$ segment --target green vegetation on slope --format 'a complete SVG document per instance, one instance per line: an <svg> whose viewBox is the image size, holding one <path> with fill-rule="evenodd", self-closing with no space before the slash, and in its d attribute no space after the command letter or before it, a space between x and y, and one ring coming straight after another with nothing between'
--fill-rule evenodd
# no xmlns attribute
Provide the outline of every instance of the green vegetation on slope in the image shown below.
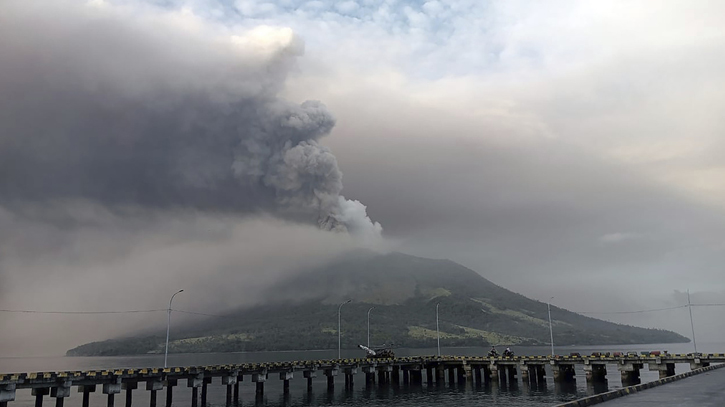
<svg viewBox="0 0 725 407"><path fill-rule="evenodd" d="M436 343L435 328L435 305L440 302L439 317L441 336L448 346L479 346L493 344L544 345L549 339L547 308L545 304L509 291L492 283L471 270L450 261L424 259L397 253L382 255L358 253L325 267L309 271L274 287L270 294L277 302L231 313L224 318L214 318L198 323L176 328L169 352L214 352L316 349L337 348L337 317L338 303L351 298L352 303L346 305L342 314L343 347L352 348L367 341L367 310L375 305L371 320L371 344L394 344L398 347L434 347ZM555 343L563 345L658 343L687 342L687 338L670 331L647 329L611 323L573 313L553 306ZM68 351L68 355L119 355L163 352L164 335L156 335L112 340L87 344Z"/></svg>

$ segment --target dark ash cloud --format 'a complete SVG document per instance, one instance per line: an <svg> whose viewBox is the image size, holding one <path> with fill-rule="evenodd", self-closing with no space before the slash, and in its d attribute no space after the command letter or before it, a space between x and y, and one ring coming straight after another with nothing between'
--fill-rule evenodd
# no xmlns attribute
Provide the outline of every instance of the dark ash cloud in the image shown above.
<svg viewBox="0 0 725 407"><path fill-rule="evenodd" d="M11 1L0 19L0 52L4 56L0 82L0 202L10 207L32 202L82 198L108 205L139 205L152 208L191 207L240 213L271 212L283 217L318 223L325 229L347 230L373 238L382 230L367 218L363 204L342 198L342 175L332 152L317 142L334 127L335 119L320 101L294 103L278 98L288 72L303 51L303 43L288 29L259 28L240 35L210 27L190 15L146 8L140 18L132 8L70 1L51 4Z"/></svg>

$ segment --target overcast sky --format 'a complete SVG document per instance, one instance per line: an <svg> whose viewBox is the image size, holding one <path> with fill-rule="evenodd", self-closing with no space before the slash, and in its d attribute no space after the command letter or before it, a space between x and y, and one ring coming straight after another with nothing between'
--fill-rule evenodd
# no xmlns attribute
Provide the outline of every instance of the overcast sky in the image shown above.
<svg viewBox="0 0 725 407"><path fill-rule="evenodd" d="M725 58L724 3L717 1L418 1L370 0L348 1L155 0L133 2L9 0L0 14L0 222L0 308L61 310L166 308L169 294L184 287L178 307L190 309L229 307L257 301L253 293L291 271L323 261L360 244L457 261L507 289L575 311L610 312L664 308L684 304L688 288L697 303L725 303ZM159 316L143 315L120 320L0 314L0 338L0 355L61 353L79 341L102 339ZM592 315L619 322L676 330L689 336L689 317L681 309L651 313ZM725 331L719 317L724 307L694 308L699 341L717 341ZM65 331L51 342L34 334L61 327ZM345 226L353 237L319 230L318 223L329 229Z"/></svg>

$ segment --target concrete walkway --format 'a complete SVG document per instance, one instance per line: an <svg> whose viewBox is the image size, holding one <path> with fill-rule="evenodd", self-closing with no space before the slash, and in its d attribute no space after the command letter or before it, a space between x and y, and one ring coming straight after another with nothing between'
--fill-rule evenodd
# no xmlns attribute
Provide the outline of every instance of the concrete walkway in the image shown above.
<svg viewBox="0 0 725 407"><path fill-rule="evenodd" d="M642 391L612 400L599 404L603 407L638 406L642 407L657 406L712 407L721 407L725 405L725 368L708 371L674 382Z"/></svg>

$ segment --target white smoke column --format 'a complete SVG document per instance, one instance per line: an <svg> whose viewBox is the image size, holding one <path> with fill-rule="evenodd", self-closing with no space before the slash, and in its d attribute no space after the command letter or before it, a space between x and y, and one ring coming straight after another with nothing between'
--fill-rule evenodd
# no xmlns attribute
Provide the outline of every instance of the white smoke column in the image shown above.
<svg viewBox="0 0 725 407"><path fill-rule="evenodd" d="M131 2L118 5L110 2L6 0L0 17L0 52L3 62L0 86L0 205L21 208L27 203L64 199L85 199L109 206L138 205L153 208L193 207L201 210L248 213L268 212L280 217L315 223L328 230L348 231L366 240L380 236L381 226L369 219L363 204L342 197L342 175L332 152L317 142L334 128L335 119L323 104L314 100L298 104L280 98L289 70L304 52L304 44L289 28L259 27L243 34L205 21L186 11L169 10Z"/></svg>

